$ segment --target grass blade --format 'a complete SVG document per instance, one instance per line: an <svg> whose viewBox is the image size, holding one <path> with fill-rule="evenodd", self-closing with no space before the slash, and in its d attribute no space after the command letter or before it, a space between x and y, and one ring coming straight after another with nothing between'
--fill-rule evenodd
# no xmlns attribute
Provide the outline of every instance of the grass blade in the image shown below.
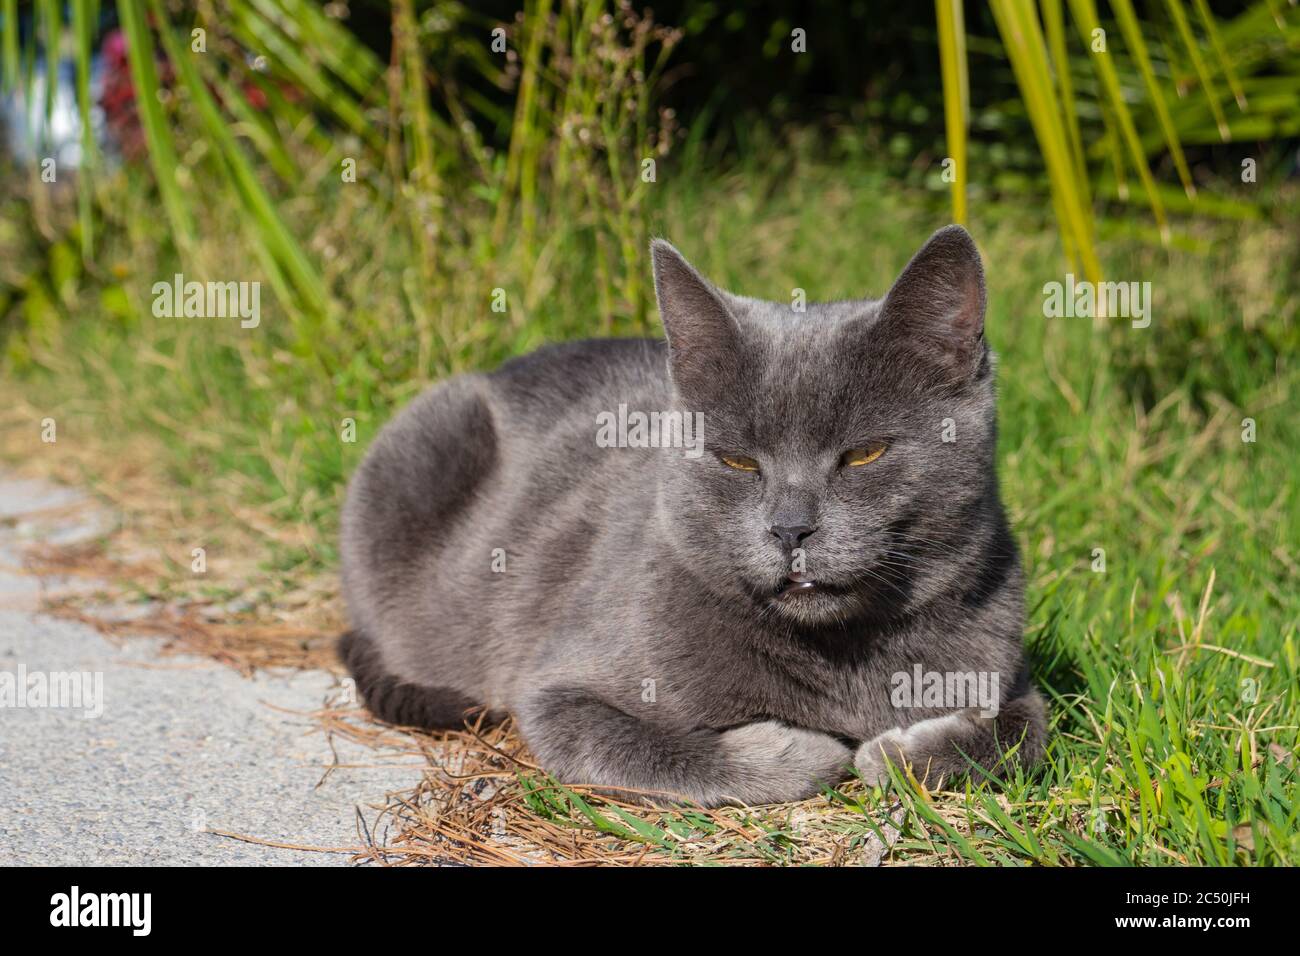
<svg viewBox="0 0 1300 956"><path fill-rule="evenodd" d="M1247 99L1232 63L1231 58L1226 54L1222 38L1216 22L1206 0L1194 0L1198 15L1209 38L1227 82L1240 110L1245 111L1247 107Z"/></svg>
<svg viewBox="0 0 1300 956"><path fill-rule="evenodd" d="M310 94L323 109L328 111L379 154L383 149L383 140L374 124L368 121L362 109L341 85L307 59L302 49L286 37L256 10L242 0L230 4L233 32L248 48L265 50L278 69L283 70L294 83Z"/></svg>
<svg viewBox="0 0 1300 956"><path fill-rule="evenodd" d="M192 254L195 246L193 218L181 192L177 176L178 162L169 129L163 116L159 96L159 82L154 59L154 44L145 23L142 0L123 0L117 5L127 43L127 50L138 110L150 160L163 202L164 209L173 227L177 245L184 255Z"/></svg>
<svg viewBox="0 0 1300 956"><path fill-rule="evenodd" d="M511 136L504 184L500 194L493 234L493 245L499 247L504 240L514 193L517 189L524 214L524 247L528 247L531 236L529 228L536 214L533 205L533 184L537 181L535 164L541 158L536 116L537 95L546 27L551 12L551 0L535 0L525 14L525 22L533 24L528 32L527 51L523 59L517 106Z"/></svg>
<svg viewBox="0 0 1300 956"><path fill-rule="evenodd" d="M968 77L961 0L935 0L940 53L945 119L945 128L949 155L955 165L952 185L953 221L963 225L967 223L966 171L968 108Z"/></svg>
<svg viewBox="0 0 1300 956"><path fill-rule="evenodd" d="M44 0L40 7L40 19L43 38L46 75L44 107L45 129L47 136L51 131L51 126L54 103L57 97L59 81L60 45L61 38L60 9L59 0Z"/></svg>
<svg viewBox="0 0 1300 956"><path fill-rule="evenodd" d="M394 62L400 64L401 81L397 90L402 114L407 120L404 125L405 135L410 147L409 163L410 186L420 201L409 205L408 219L412 233L420 249L420 266L428 280L435 263L436 252L432 235L427 225L428 215L424 210L437 209L439 202L440 184L435 162L436 151L418 27L412 0L394 0L393 15Z"/></svg>
<svg viewBox="0 0 1300 956"><path fill-rule="evenodd" d="M402 88L403 112L409 119L408 130L412 151L411 171L415 179L415 184L420 191L436 192L437 174L434 165L435 150L427 87L424 80L424 69L418 29L412 0L394 0L394 43L399 46L404 83Z"/></svg>
<svg viewBox="0 0 1300 956"><path fill-rule="evenodd" d="M1217 92L1212 82L1200 51L1198 42L1192 32L1185 13L1179 0L1165 0L1168 10L1190 59L1194 70L1205 92L1222 141L1227 143L1231 138L1231 133Z"/></svg>
<svg viewBox="0 0 1300 956"><path fill-rule="evenodd" d="M89 89L93 48L94 23L89 18L90 11L87 3L72 3L73 27L76 44L76 93L81 129L81 151L79 175L77 184L82 258L90 263L94 255L93 170L96 163L96 147L92 125L92 104Z"/></svg>
<svg viewBox="0 0 1300 956"><path fill-rule="evenodd" d="M1115 66L1109 55L1093 55L1092 60L1103 88L1108 97L1114 118L1129 149L1131 161L1143 184L1163 241L1168 244L1169 229L1164 208L1138 134L1124 98ZM1100 26L1093 0L1070 0L1070 7L1086 43Z"/></svg>
<svg viewBox="0 0 1300 956"><path fill-rule="evenodd" d="M1069 59L1066 48L1062 0L1042 0L1041 7L1046 32L1056 74L1059 96L1067 122L1066 126L1079 180L1087 189L1088 170L1082 143L1082 137L1079 126Z"/></svg>
<svg viewBox="0 0 1300 956"><path fill-rule="evenodd" d="M2 80L4 92L12 93L18 88L20 55L19 50L19 29L17 7L17 0L4 0L3 9L3 36L2 40L3 62Z"/></svg>
<svg viewBox="0 0 1300 956"><path fill-rule="evenodd" d="M1032 6L1027 0L992 0L991 6L1045 161L1064 241L1075 250L1087 278L1095 283L1101 281L1101 271L1094 244L1090 209L1085 206L1083 198L1088 191L1080 183L1076 167L1070 156L1069 147L1053 89L1044 49L1045 41Z"/></svg>
<svg viewBox="0 0 1300 956"><path fill-rule="evenodd" d="M249 0L265 20L281 24L291 24L299 47L313 51L323 65L343 81L361 98L372 96L382 87L384 67L372 51L357 39L355 35L338 21L326 16L317 4L301 0Z"/></svg>
<svg viewBox="0 0 1300 956"><path fill-rule="evenodd" d="M272 118L265 112L253 108L242 90L217 68L207 67L209 60L199 59L205 68L201 67L204 78L217 91L221 104L227 108L252 145L265 159L270 167L283 182L297 182L301 172L296 162L285 148Z"/></svg>
<svg viewBox="0 0 1300 956"><path fill-rule="evenodd" d="M1116 194L1123 200L1127 201L1129 194L1128 184L1123 159L1123 145L1110 110L1105 104L1101 103L1099 108L1105 130L1105 134L1103 138L1103 149L1111 161L1115 184Z"/></svg>
<svg viewBox="0 0 1300 956"><path fill-rule="evenodd" d="M254 240L265 252L263 261L271 260L290 279L308 309L319 314L324 312L326 298L322 282L314 267L284 223L271 199L240 149L206 85L200 77L191 57L186 56L168 27L160 0L149 0L161 29L160 36L181 80L185 83L207 135L225 160L229 173L244 204L259 228L250 230Z"/></svg>
<svg viewBox="0 0 1300 956"><path fill-rule="evenodd" d="M1195 198L1196 191L1178 134L1171 118L1161 87L1154 72L1148 50L1130 0L1112 0L1111 6L1119 23L1126 43L1138 66L1166 143L1185 191L1189 198Z"/></svg>

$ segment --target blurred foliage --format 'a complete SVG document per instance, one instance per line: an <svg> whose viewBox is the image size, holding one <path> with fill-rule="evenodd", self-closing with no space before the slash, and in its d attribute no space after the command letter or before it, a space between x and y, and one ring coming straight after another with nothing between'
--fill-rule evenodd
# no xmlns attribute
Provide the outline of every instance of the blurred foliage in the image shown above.
<svg viewBox="0 0 1300 956"><path fill-rule="evenodd" d="M1242 224L1288 221L1286 135L1297 120L1294 43L1300 13L1265 3L1238 9L1210 33L1203 3L1172 25L1172 5L1114 3L1105 68L1084 42L1100 13L1092 0L998 0L988 10L941 0L932 8L875 6L879 22L862 26L869 45L889 37L892 54L873 64L823 59L822 34L842 45L862 10L810 23L807 55L766 41L796 28L748 8L734 17L706 5L684 5L678 27L601 0L532 0L518 17L455 3L270 0L121 0L71 16L56 2L4 20L5 82L48 110L48 88L36 84L38 52L55 35L84 78L89 56L122 27L121 68L136 97L122 120L137 129L138 150L91 145L80 167L47 184L32 163L8 170L0 196L0 331L9 370L69 369L60 345L89 308L110 332L140 339L152 354L189 360L193 416L224 386L217 371L246 388L275 388L311 408L331 401L373 413L437 377L571 335L653 333L653 295L643 257L648 238L673 220L674 201L707 203L708 190L739 196L741 222L782 194L799 195L798 170L815 160L855 171L856 187L891 191L910 181L942 221L951 185L963 190L981 236L1012 212L1036 216L1054 202L1067 258L1093 247L1093 270L1134 261L1119 252L1145 244L1164 255L1208 255L1217 242L1238 241ZM1294 294L1271 278L1252 287L1256 333L1228 347L1196 315L1185 316L1186 335L1160 349L1117 348L1115 375L1145 403L1214 369L1211 380L1235 402L1240 369L1274 366L1295 342ZM267 282L275 317L256 335L198 340L150 314L151 283L176 273ZM285 499L300 509L307 487L321 496L347 469L331 438L300 420L298 435L331 464ZM787 83L809 122L747 112L743 97ZM1273 141L1225 144L1208 87L1241 93L1219 103L1232 136L1245 121ZM941 180L944 139L967 136L968 175L952 185ZM263 463L267 449L222 441L248 473L285 483ZM862 220L860 241L895 248L873 212ZM808 196L785 220L802 222L840 197ZM704 69L711 71L715 103L682 95ZM1240 183L1236 148L1258 157L1259 183ZM1205 31L1198 67L1176 42L1190 30ZM689 238L707 258L722 244L721 231ZM855 69L889 81L849 95ZM1122 175L1147 163L1146 189ZM509 304L503 314L484 308L499 294ZM807 75L779 64L807 61ZM693 42L703 67L684 58ZM1138 213L1157 198L1160 215ZM754 256L753 273L774 267ZM1294 248L1271 253L1294 263Z"/></svg>
<svg viewBox="0 0 1300 956"><path fill-rule="evenodd" d="M529 0L523 5L402 0L130 0L22 5L6 0L2 44L5 89L53 103L58 84L36 82L44 51L54 46L74 62L77 107L89 111L91 59L109 31L121 25L134 101L128 112L182 257L200 267L192 194L199 182L246 212L242 234L278 299L296 312L302 336L343 314L309 238L294 232L282 210L312 177L351 161L376 201L393 204L418 247L417 277L433 283L448 243L472 248L479 264L497 260L509 230L519 229L522 274L540 262L556 223L582 226L597 262L603 328L621 314L643 322L651 304L640 261L647 237L647 163L675 163L674 150L725 165L796 129L814 135L830 157L864 151L899 180L950 193L958 221L998 197L1051 198L1068 262L1088 278L1101 279L1099 243L1119 232L1167 244L1191 241L1179 228L1186 216L1250 219L1269 213L1247 190L1228 188L1247 157L1273 182L1292 171L1300 120L1300 12L1286 3L1149 2L1074 0L909 3L865 0L806 9L777 4L668 3L649 15L627 1ZM84 164L79 172L77 242L88 268L94 261L100 159L94 137L83 131ZM201 55L191 47L195 28L205 33Z"/></svg>

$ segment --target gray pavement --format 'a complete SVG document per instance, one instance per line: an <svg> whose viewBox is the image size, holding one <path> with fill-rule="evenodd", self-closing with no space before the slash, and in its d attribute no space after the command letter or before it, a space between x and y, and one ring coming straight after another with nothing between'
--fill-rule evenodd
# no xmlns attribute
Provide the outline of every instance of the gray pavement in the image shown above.
<svg viewBox="0 0 1300 956"><path fill-rule="evenodd" d="M405 758L389 757L403 764L335 770L317 787L334 758L325 738L305 716L281 712L317 710L338 687L334 677L323 672L261 673L250 679L207 659L160 654L157 638L131 638L116 646L89 626L40 613L41 589L70 583L38 579L23 571L21 554L32 541L71 541L100 533L108 518L74 491L0 475L0 864L204 864L340 865L350 862L347 853L320 853L255 845L216 835L211 830L231 831L269 841L327 847L358 846L357 805L369 820L387 791L412 787L421 772ZM339 762L374 765L386 755L336 740ZM36 695L40 686L62 688L58 707ZM86 675L79 689L71 675Z"/></svg>

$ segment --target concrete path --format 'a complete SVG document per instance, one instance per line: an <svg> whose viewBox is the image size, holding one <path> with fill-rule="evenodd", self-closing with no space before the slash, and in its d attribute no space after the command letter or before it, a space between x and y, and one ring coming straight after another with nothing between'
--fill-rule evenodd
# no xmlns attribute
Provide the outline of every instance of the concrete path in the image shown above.
<svg viewBox="0 0 1300 956"><path fill-rule="evenodd" d="M251 680L206 659L159 654L159 640L133 637L118 648L90 627L39 612L41 588L68 583L40 580L24 572L21 552L34 541L70 542L99 534L106 516L71 490L0 476L0 864L241 864L340 865L350 861L346 853L317 853L255 845L208 833L222 829L275 842L342 848L360 845L355 809L382 802L385 792L413 786L420 772L410 764L336 770L317 786L334 757L325 739L306 718L280 711L315 711L338 686L327 673L260 674ZM339 764L376 764L384 755L336 740ZM59 691L59 707L40 697L41 686Z"/></svg>

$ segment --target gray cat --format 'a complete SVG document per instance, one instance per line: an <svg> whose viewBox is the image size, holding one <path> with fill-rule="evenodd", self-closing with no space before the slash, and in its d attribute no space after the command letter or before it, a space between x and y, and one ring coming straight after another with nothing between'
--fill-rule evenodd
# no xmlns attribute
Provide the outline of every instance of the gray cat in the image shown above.
<svg viewBox="0 0 1300 956"><path fill-rule="evenodd" d="M656 292L668 340L598 340L548 347L507 363L494 373L457 376L417 398L381 432L350 485L342 520L342 575L353 627L340 649L370 710L390 722L427 728L458 726L476 708L495 720L510 712L542 766L560 779L698 802L758 804L806 798L858 771L871 783L885 779L887 760L933 782L959 773L1004 774L1010 757L1032 764L1045 742L1044 702L1029 681L1022 645L1022 574L996 486L993 357L983 337L985 290L979 253L966 231L953 225L932 235L883 299L807 304L806 311L727 293L709 283L666 241L652 244ZM669 412L667 423L703 422L702 446L680 447L685 428L663 427L657 447L644 447L645 430L629 429L622 444L598 441L598 423L625 412Z"/></svg>

